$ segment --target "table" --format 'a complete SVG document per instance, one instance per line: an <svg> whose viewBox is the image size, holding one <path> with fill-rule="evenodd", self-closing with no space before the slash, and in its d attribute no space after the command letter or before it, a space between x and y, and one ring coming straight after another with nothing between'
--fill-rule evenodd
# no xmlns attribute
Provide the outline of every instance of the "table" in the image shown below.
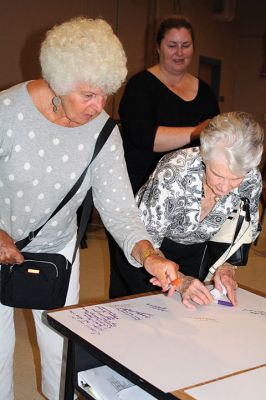
<svg viewBox="0 0 266 400"><path fill-rule="evenodd" d="M184 400L195 399L195 392L199 399L207 399L208 392L212 390L212 382L223 381L225 390L230 390L232 377L242 374L247 374L243 382L251 383L254 375L259 376L266 366L265 338L266 334L266 300L261 293L254 294L244 289L239 290L239 306L234 308L215 305L207 306L198 306L195 311L188 310L182 305L178 294L173 298L169 298L162 294L152 294L86 306L68 307L61 310L48 312L47 317L49 324L68 339L68 346L65 391L65 400L72 400L75 388L87 398L92 399L77 384L77 372L103 365L107 365L158 399L164 400L177 399ZM229 399L229 393L224 393L224 398ZM198 388L205 387L202 394ZM265 396L266 388L261 397Z"/></svg>

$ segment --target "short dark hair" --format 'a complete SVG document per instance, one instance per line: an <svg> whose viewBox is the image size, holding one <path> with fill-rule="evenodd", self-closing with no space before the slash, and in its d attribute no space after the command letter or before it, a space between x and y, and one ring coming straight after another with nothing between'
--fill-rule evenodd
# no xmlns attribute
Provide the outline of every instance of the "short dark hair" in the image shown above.
<svg viewBox="0 0 266 400"><path fill-rule="evenodd" d="M194 31L192 26L188 18L183 15L175 15L168 17L161 22L157 32L157 36L156 41L158 46L160 46L162 40L165 36L165 35L169 30L174 28L179 29L184 28L188 30L190 32L192 39L193 45L194 43Z"/></svg>

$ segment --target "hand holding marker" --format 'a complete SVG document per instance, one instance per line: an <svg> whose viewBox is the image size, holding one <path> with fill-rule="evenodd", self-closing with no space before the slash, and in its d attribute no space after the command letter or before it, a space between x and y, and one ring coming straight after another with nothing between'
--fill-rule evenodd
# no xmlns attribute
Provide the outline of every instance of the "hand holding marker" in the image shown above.
<svg viewBox="0 0 266 400"><path fill-rule="evenodd" d="M220 282L221 287L222 289L222 293L217 289L215 288L210 291L210 293L213 297L214 299L214 303L221 305L227 306L229 307L233 307L233 305L226 296L227 295L227 291L223 284ZM179 276L178 278L172 281L171 282L168 288L169 289L173 287L178 287L182 282L182 278Z"/></svg>
<svg viewBox="0 0 266 400"><path fill-rule="evenodd" d="M218 289L215 288L210 291L210 294L213 296L214 300L215 303L221 305L232 307L234 305L226 298L225 297L227 293L227 291L223 284L221 283L220 282L222 289L222 293L220 293Z"/></svg>

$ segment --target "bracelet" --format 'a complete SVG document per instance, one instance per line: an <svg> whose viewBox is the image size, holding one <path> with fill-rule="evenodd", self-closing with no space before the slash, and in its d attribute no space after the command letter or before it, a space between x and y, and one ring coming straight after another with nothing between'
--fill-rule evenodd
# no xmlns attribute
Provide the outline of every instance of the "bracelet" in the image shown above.
<svg viewBox="0 0 266 400"><path fill-rule="evenodd" d="M146 259L147 258L152 255L158 255L158 252L153 248L149 248L145 250L144 250L142 254L141 255L141 265L144 266L144 263Z"/></svg>
<svg viewBox="0 0 266 400"><path fill-rule="evenodd" d="M238 267L227 262L225 262L221 267L225 266L226 267L233 269L233 270L237 270L238 268Z"/></svg>

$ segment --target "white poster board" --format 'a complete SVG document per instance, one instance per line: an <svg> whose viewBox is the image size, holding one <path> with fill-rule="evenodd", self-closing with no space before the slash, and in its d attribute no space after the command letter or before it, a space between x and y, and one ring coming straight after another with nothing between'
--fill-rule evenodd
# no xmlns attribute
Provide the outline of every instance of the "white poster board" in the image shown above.
<svg viewBox="0 0 266 400"><path fill-rule="evenodd" d="M239 288L238 293L239 306L235 307L227 307L215 304L208 306L197 306L196 310L189 310L181 304L179 294L175 293L174 297L170 298L162 294L158 295L146 296L133 299L49 313L52 317L117 361L138 375L163 391L167 392L187 388L196 384L219 378L238 371L255 367L266 363L266 299Z"/></svg>
<svg viewBox="0 0 266 400"><path fill-rule="evenodd" d="M242 373L220 380L212 382L208 384L185 391L190 395L198 400L235 400L239 399L244 400L253 400L266 399L266 366Z"/></svg>

